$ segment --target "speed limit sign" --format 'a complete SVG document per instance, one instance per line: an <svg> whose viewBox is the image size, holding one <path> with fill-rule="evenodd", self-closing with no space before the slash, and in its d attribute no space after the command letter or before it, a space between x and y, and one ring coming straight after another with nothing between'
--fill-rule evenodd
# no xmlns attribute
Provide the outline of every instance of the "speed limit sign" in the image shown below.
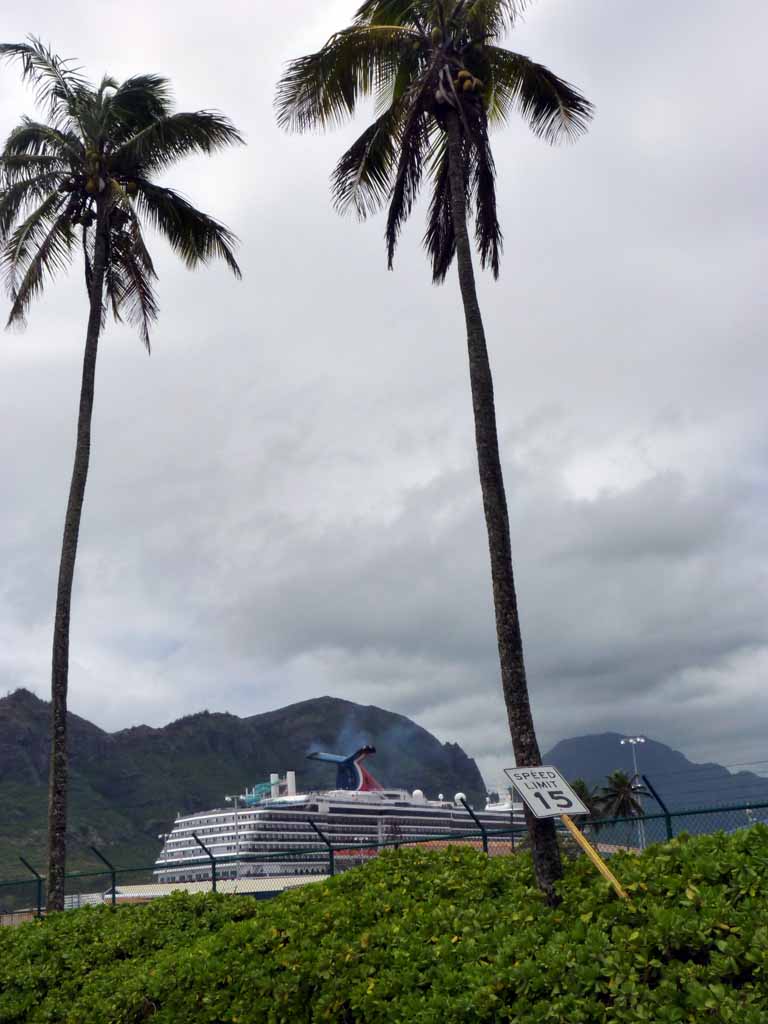
<svg viewBox="0 0 768 1024"><path fill-rule="evenodd" d="M599 872L613 887L620 898L628 900L628 895L595 848L590 843L572 819L572 815L589 815L589 811L556 769L550 766L505 769L505 773L533 815L538 819L559 817L577 844L582 848Z"/></svg>
<svg viewBox="0 0 768 1024"><path fill-rule="evenodd" d="M506 774L532 813L537 818L559 817L563 815L589 814L589 811L556 769L547 765L530 768L505 769Z"/></svg>

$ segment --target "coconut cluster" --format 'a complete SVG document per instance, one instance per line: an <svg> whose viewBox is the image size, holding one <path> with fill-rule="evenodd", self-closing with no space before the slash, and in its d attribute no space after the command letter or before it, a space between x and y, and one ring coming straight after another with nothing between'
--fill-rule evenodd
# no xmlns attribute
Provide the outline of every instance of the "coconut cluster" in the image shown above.
<svg viewBox="0 0 768 1024"><path fill-rule="evenodd" d="M454 78L448 67L442 67L435 93L436 104L446 104L450 106L456 106L455 96L470 95L481 92L484 86L484 82L465 68L461 68Z"/></svg>
<svg viewBox="0 0 768 1024"><path fill-rule="evenodd" d="M83 172L64 181L59 191L72 194L67 210L70 222L74 225L80 224L87 228L96 222L96 215L93 201L96 196L104 191L109 183L117 184L129 198L136 196L139 190L138 182L132 179L111 177L103 165L102 159L96 147L86 146ZM119 227L128 221L129 215L118 207L114 211L111 218L113 225Z"/></svg>
<svg viewBox="0 0 768 1024"><path fill-rule="evenodd" d="M461 69L454 81L454 85L458 91L460 90L465 93L473 93L482 90L484 83L470 72L466 69Z"/></svg>

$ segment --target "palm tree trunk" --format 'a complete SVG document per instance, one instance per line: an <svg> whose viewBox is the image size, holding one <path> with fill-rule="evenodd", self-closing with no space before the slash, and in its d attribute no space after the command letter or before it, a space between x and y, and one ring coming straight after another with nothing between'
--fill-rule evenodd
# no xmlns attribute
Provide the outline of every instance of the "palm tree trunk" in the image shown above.
<svg viewBox="0 0 768 1024"><path fill-rule="evenodd" d="M64 909L64 892L66 849L68 769L67 730L67 702L71 597L83 501L89 465L91 429L96 362L102 315L102 297L107 255L107 212L105 202L99 198L93 270L90 292L90 309L85 346L75 456L64 528L58 582L52 657L51 748L49 780L47 910L55 911Z"/></svg>
<svg viewBox="0 0 768 1024"><path fill-rule="evenodd" d="M541 760L529 701L512 563L508 513L498 443L492 376L476 289L467 224L462 130L458 113L450 109L446 118L452 212L457 254L458 273L466 321L469 365L479 472L489 546L496 625L502 685L516 762L520 766L538 766ZM534 867L539 886L553 905L557 899L553 885L563 874L553 821L535 819L526 808L526 819L532 846Z"/></svg>

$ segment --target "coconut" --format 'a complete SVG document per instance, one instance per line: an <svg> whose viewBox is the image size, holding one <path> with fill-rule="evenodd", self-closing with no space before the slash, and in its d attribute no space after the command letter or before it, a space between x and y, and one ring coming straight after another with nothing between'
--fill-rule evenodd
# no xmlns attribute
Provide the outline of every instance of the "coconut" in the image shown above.
<svg viewBox="0 0 768 1024"><path fill-rule="evenodd" d="M134 181L129 181L126 185L126 192L131 196L135 196L138 192L138 183Z"/></svg>
<svg viewBox="0 0 768 1024"><path fill-rule="evenodd" d="M442 33L439 27L434 27L431 33L432 42L437 45L442 41Z"/></svg>
<svg viewBox="0 0 768 1024"><path fill-rule="evenodd" d="M474 80L470 78L464 80L463 85L463 91L466 92L474 91Z"/></svg>
<svg viewBox="0 0 768 1024"><path fill-rule="evenodd" d="M90 194L94 194L98 191L99 185L98 179L92 176L87 179L85 187L86 191Z"/></svg>
<svg viewBox="0 0 768 1024"><path fill-rule="evenodd" d="M458 79L472 79L472 74L466 69L461 69L458 73Z"/></svg>

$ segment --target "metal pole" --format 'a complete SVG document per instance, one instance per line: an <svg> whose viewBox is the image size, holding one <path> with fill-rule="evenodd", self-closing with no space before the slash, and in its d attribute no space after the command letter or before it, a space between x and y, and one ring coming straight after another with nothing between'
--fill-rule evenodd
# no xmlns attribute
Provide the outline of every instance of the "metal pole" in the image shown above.
<svg viewBox="0 0 768 1024"><path fill-rule="evenodd" d="M24 857L20 856L19 858L23 865L35 876L36 882L36 891L37 911L36 915L39 919L42 918L42 899L43 877L26 861Z"/></svg>
<svg viewBox="0 0 768 1024"><path fill-rule="evenodd" d="M239 798L235 796L234 803L235 818L236 840L236 880L239 879L240 867L240 846L239 823Z"/></svg>
<svg viewBox="0 0 768 1024"><path fill-rule="evenodd" d="M488 854L488 840L487 833L482 824L464 798L461 798L460 802L472 818L481 832L482 836L483 849L486 854Z"/></svg>
<svg viewBox="0 0 768 1024"><path fill-rule="evenodd" d="M664 813L667 838L670 841L674 836L672 818L668 808L646 775L641 775L642 779L651 795L659 805Z"/></svg>
<svg viewBox="0 0 768 1024"><path fill-rule="evenodd" d="M334 850L331 842L320 829L312 819L307 819L309 824L320 838L327 845L329 853L329 872L330 876L334 876L335 872L335 863Z"/></svg>
<svg viewBox="0 0 768 1024"><path fill-rule="evenodd" d="M640 840L640 845L641 851L644 851L646 847L646 841L644 825L642 818L638 820L638 825ZM636 750L636 743L632 743L632 748L634 771L634 777L637 781L640 778Z"/></svg>
<svg viewBox="0 0 768 1024"><path fill-rule="evenodd" d="M628 744L631 746L632 752L634 771L633 781L637 781L640 777L639 773L636 749L637 744L645 742L645 737L639 736L623 737L620 741L621 745ZM646 847L646 840L644 826L642 818L638 818L638 833L640 849L644 851Z"/></svg>
<svg viewBox="0 0 768 1024"><path fill-rule="evenodd" d="M515 849L515 828L514 805L515 790L514 786L509 786L508 790L510 806L510 827L511 829L510 840L511 851L514 855Z"/></svg>
<svg viewBox="0 0 768 1024"><path fill-rule="evenodd" d="M211 863L212 887L211 891L215 893L217 890L217 885L216 864L214 855L211 852L193 831L192 836L199 846L200 846L210 859Z"/></svg>
<svg viewBox="0 0 768 1024"><path fill-rule="evenodd" d="M116 868L93 846L89 847L103 863L109 868L111 877L111 903L114 907L116 903Z"/></svg>
<svg viewBox="0 0 768 1024"><path fill-rule="evenodd" d="M239 823L239 796L225 796L225 800L229 802L233 802L236 837L236 879L239 879L240 867L240 846Z"/></svg>
<svg viewBox="0 0 768 1024"><path fill-rule="evenodd" d="M561 815L561 820L576 841L582 848L597 869L612 886L617 894L624 899L628 899L628 895L618 880L570 817L566 815Z"/></svg>

